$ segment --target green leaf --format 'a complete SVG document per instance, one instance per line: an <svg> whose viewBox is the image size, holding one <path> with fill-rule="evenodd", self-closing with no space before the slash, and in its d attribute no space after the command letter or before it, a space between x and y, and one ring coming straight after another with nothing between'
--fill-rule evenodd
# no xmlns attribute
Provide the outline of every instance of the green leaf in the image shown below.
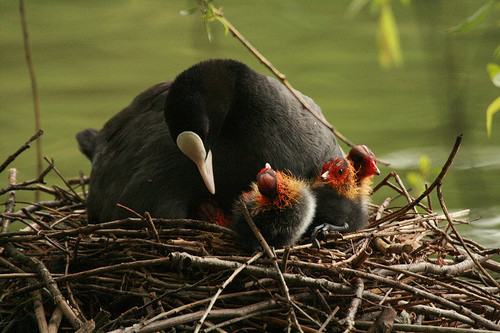
<svg viewBox="0 0 500 333"><path fill-rule="evenodd" d="M481 7L473 14L460 24L450 29L451 32L460 33L464 33L472 30L480 24L485 21L490 14L495 4L496 0L490 0Z"/></svg>
<svg viewBox="0 0 500 333"><path fill-rule="evenodd" d="M419 164L418 162L420 172L425 175L426 174L427 174L430 168L430 160L429 156L425 155L422 155L419 159Z"/></svg>
<svg viewBox="0 0 500 333"><path fill-rule="evenodd" d="M500 97L497 97L488 107L486 111L486 122L487 136L490 137L491 135L492 119L494 114L500 110Z"/></svg>
<svg viewBox="0 0 500 333"><path fill-rule="evenodd" d="M414 187L416 187L420 182L421 184L422 179L420 175L418 173L414 172L408 172L407 175L407 179L410 184Z"/></svg>
<svg viewBox="0 0 500 333"><path fill-rule="evenodd" d="M402 62L402 53L401 49L398 30L390 4L386 2L382 4L377 35L377 39L379 50L379 60L382 66L387 67L394 65L400 65Z"/></svg>
<svg viewBox="0 0 500 333"><path fill-rule="evenodd" d="M495 86L500 87L500 66L494 63L489 63L487 66L487 71L490 77L490 79Z"/></svg>

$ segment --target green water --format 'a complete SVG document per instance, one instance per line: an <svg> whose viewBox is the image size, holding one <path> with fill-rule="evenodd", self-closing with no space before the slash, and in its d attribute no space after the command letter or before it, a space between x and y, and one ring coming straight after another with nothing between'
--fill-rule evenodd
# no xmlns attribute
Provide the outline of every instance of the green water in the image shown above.
<svg viewBox="0 0 500 333"><path fill-rule="evenodd" d="M394 10L400 31L405 65L395 69L384 69L379 66L375 40L376 20L367 8L350 20L344 14L350 1L225 1L216 2L241 33L284 73L295 87L311 97L321 106L329 121L353 142L369 145L379 158L392 163L391 167L381 167L382 175L395 169L406 183L406 172L415 170L420 155L430 156L432 168L439 169L446 159L458 134L464 133L463 145L444 182L443 192L449 211L471 208L470 220L482 217L470 227L462 228L464 235L478 240L486 245L497 246L500 235L500 172L500 114L494 121L492 139L485 138L485 109L500 93L489 81L485 68L500 40L500 30L493 18L471 33L460 35L449 33L448 29L475 11L483 2L463 0L417 0L406 6L394 1ZM90 164L77 150L74 134L85 127L99 127L111 116L129 103L134 96L151 85L171 78L194 63L204 59L220 57L237 59L262 72L267 72L232 36L225 37L222 27L213 24L214 42L208 43L199 14L183 17L178 11L194 6L195 1L65 1L26 1L28 24L41 101L44 155L54 158L57 167L65 177L76 176L80 170L89 175ZM1 0L0 9L0 163L34 133L33 111L28 73L25 61L17 2ZM31 148L10 165L19 169L18 181L35 177L35 151ZM374 203L380 203L388 193L376 193ZM32 200L32 194L18 194L18 200ZM7 171L3 171L0 186L7 183ZM48 184L61 182L54 176L47 178ZM433 208L440 207L433 196Z"/></svg>

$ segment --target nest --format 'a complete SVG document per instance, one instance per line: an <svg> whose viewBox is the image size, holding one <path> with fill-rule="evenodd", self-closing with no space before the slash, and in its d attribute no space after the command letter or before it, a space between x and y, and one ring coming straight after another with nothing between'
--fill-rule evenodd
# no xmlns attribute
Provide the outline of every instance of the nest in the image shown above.
<svg viewBox="0 0 500 333"><path fill-rule="evenodd" d="M441 192L441 182L459 146L459 139L438 177L419 198L411 198L396 173L392 172L373 189L389 188L394 195L379 205L370 205L370 226L357 232L342 235L332 232L319 248L309 242L277 250L270 249L263 242L263 252L253 253L242 245L231 230L201 221L178 219L155 219L148 215L93 225L87 225L85 209L85 177L65 181L67 188L42 186L44 175L56 170L52 162L39 178L16 185L15 169L10 169L10 183L0 193L7 194L6 209L2 216L3 231L0 235L0 327L5 331L149 332L211 331L228 332L300 331L305 332L349 331L358 332L420 331L461 332L467 329L500 330L500 291L498 282L492 275L500 273L500 263L492 257L499 249L487 249L473 241L462 238L454 227L468 211L448 213ZM14 212L16 190L42 190L54 194L54 200L36 203ZM435 190L443 214L436 213L422 202ZM22 221L27 227L20 231L6 232L11 221ZM395 206L395 197L403 197L408 204Z"/></svg>

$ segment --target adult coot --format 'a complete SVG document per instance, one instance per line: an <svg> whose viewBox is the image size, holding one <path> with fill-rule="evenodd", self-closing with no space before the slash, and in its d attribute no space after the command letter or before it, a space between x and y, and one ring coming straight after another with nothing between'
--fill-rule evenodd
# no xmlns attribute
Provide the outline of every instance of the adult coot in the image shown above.
<svg viewBox="0 0 500 333"><path fill-rule="evenodd" d="M307 230L314 217L316 205L316 199L313 194L309 183L296 178L289 174L274 170L267 163L265 168L261 170L250 191L243 193L240 197L247 207L252 219L270 246L281 247L295 244ZM233 223L232 227L246 243L256 250L260 248L260 244L249 227L244 215L239 206L235 205L233 212Z"/></svg>
<svg viewBox="0 0 500 333"><path fill-rule="evenodd" d="M92 162L87 208L90 223L125 217L131 213L116 204L121 204L141 214L148 210L154 217L180 218L189 217L190 205L201 197L210 197L212 192L223 208L230 210L233 202L242 191L246 190L257 173L267 161L280 170L289 170L298 177L313 178L319 173L324 162L336 156L344 155L332 133L302 106L290 92L277 80L258 73L241 63L233 60L209 60L195 65L183 72L172 82L162 83L149 88L134 99L131 104L109 120L100 131L88 129L76 134L80 149ZM316 112L321 114L320 108L307 96L301 95Z"/></svg>

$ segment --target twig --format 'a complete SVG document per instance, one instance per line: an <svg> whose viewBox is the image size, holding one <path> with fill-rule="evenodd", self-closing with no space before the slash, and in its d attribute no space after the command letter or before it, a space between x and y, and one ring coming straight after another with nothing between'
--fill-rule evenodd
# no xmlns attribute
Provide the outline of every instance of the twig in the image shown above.
<svg viewBox="0 0 500 333"><path fill-rule="evenodd" d="M15 152L6 159L0 166L0 173L11 163L24 151L29 148L30 148L30 143L34 141L40 137L43 133L43 130L39 129L36 133Z"/></svg>
<svg viewBox="0 0 500 333"><path fill-rule="evenodd" d="M472 311L447 300L444 298L418 288L410 286L406 284L373 274L346 268L340 268L341 271L355 276L380 282L393 287L408 291L413 294L439 303L459 313L461 313L474 320L477 324L493 330L500 330L500 326L494 323L489 320L478 315Z"/></svg>
<svg viewBox="0 0 500 333"><path fill-rule="evenodd" d="M15 191L11 190L8 194L7 198L5 211L6 213L10 213L14 210L15 206ZM14 185L16 182L17 173L17 169L13 168L9 169L9 176L8 174L9 186ZM3 234L7 234L9 231L10 219L6 218L2 218L2 228L0 233Z"/></svg>
<svg viewBox="0 0 500 333"><path fill-rule="evenodd" d="M369 327L368 333L387 333L392 331L394 325L394 321L397 315L396 311L391 307L385 307L377 318L373 325Z"/></svg>
<svg viewBox="0 0 500 333"><path fill-rule="evenodd" d="M61 308L57 306L54 310L48 324L48 332L51 333L56 333L59 331L59 327L63 317L63 314Z"/></svg>
<svg viewBox="0 0 500 333"><path fill-rule="evenodd" d="M398 273L404 273L408 272L413 273L423 273L427 275L446 276L458 276L468 270L472 269L476 263L470 258L457 264L444 266L433 264L429 262L420 262L411 264L407 264L387 266L370 261L366 263L381 268L376 270L377 274L385 276L394 275ZM479 262L483 262L492 257L490 256L480 256L473 253L473 257Z"/></svg>
<svg viewBox="0 0 500 333"><path fill-rule="evenodd" d="M155 226L151 216L149 212L145 212L145 219L148 224L148 229L150 228L154 235L157 242L160 243L161 243L161 241L157 230Z"/></svg>
<svg viewBox="0 0 500 333"><path fill-rule="evenodd" d="M443 166L441 171L433 182L419 197L395 212L384 217L379 220L378 222L392 221L399 217L403 216L408 210L412 209L422 200L427 197L430 192L432 192L437 185L442 182L449 168L453 162L461 144L463 137L463 133L457 137L453 148L447 160Z"/></svg>
<svg viewBox="0 0 500 333"><path fill-rule="evenodd" d="M253 312L244 316L235 316L237 317L222 322L204 330L203 332L206 333L210 332L216 329L236 323L256 316ZM280 311L280 309L271 309L269 310L264 310L259 313L259 316L270 315L268 314L274 313Z"/></svg>
<svg viewBox="0 0 500 333"><path fill-rule="evenodd" d="M34 108L35 122L35 129L40 132L41 129L41 114L40 107L37 84L33 61L32 58L27 25L25 7L24 0L19 0L19 6L24 46L26 59L28 67L31 84ZM40 137L37 141L37 174L40 174L42 171L42 141ZM35 201L39 201L39 192L35 192Z"/></svg>
<svg viewBox="0 0 500 333"><path fill-rule="evenodd" d="M70 323L74 328L79 328L83 324L77 317L69 306L59 290L57 284L52 276L43 263L38 259L24 255L15 248L11 243L4 244L4 246L7 253L18 262L31 268L42 278L43 285L47 287L54 299L55 304L61 307L64 314Z"/></svg>
<svg viewBox="0 0 500 333"><path fill-rule="evenodd" d="M295 313L290 296L288 287L278 264L277 260L276 255L270 248L265 239L262 235L252 219L248 210L243 200L239 200L239 206L250 228L264 249L264 251L273 261L273 265L278 274L279 278L280 288L287 302L288 309L297 328L299 332L303 332L300 326Z"/></svg>
<svg viewBox="0 0 500 333"><path fill-rule="evenodd" d="M54 161L53 160L48 158L49 157L44 157L45 161L51 165L54 170L54 171L65 184L72 193L77 201L81 201L81 199L80 197L73 188L54 165Z"/></svg>
<svg viewBox="0 0 500 333"><path fill-rule="evenodd" d="M42 297L40 290L36 290L32 292L33 297L34 295L33 303L35 315L38 324L38 328L40 333L48 333L48 327L47 322L45 316L45 310L43 306Z"/></svg>
<svg viewBox="0 0 500 333"><path fill-rule="evenodd" d="M474 329L472 330L467 328L467 329L451 327L443 327L428 325L417 325L405 324L393 323L393 331L398 332L398 331L411 332L439 333L491 333L495 331L488 330ZM355 321L355 327L362 329L367 329L373 325L373 322L361 321Z"/></svg>
<svg viewBox="0 0 500 333"><path fill-rule="evenodd" d="M318 330L317 333L319 333L323 332L330 322L334 317L337 312L338 312L339 308L338 305L329 315L322 325Z"/></svg>
<svg viewBox="0 0 500 333"><path fill-rule="evenodd" d="M12 243L7 243L2 246L5 248L6 253L18 262L31 268L41 277L45 285L49 290L53 298L56 305L60 306L71 325L75 328L78 328L83 324L76 316L72 310L67 304L66 301L59 290L57 284L52 276L43 263L38 259L27 256L16 249ZM17 173L15 169L11 169L9 173L9 184L16 184L16 175ZM8 233L8 219L3 218L2 233ZM6 205L6 211L7 213L12 211L14 205ZM13 203L15 199L14 191L11 191L10 199ZM45 329L46 323L43 325Z"/></svg>
<svg viewBox="0 0 500 333"><path fill-rule="evenodd" d="M180 325L198 320L203 316L205 312L203 309L199 311L165 319L152 322L144 326L138 324L128 328L115 330L108 333L126 333L133 332L137 333L144 332L152 332ZM275 300L271 299L271 300L264 301L236 309L226 309L214 310L209 313L208 318L223 318L239 316L253 316L253 317L261 315L264 311L268 311L275 308L277 304Z"/></svg>
<svg viewBox="0 0 500 333"><path fill-rule="evenodd" d="M258 252L246 262L236 269L233 272L229 278L219 288L216 293L212 298L205 312L199 321L195 328L194 333L198 333L211 310L212 310L214 304L217 299L222 292L234 279L243 269L252 263L263 255L263 252Z"/></svg>
<svg viewBox="0 0 500 333"><path fill-rule="evenodd" d="M442 184L440 181L437 185L437 193L438 199L444 214L446 216L449 225L467 253L472 260L475 264L488 279L494 285L498 288L500 288L500 284L486 271L475 257L470 251L468 247L454 225L452 220L445 205L442 193Z"/></svg>
<svg viewBox="0 0 500 333"><path fill-rule="evenodd" d="M364 284L362 278L357 278L355 281L355 296L352 300L347 315L343 321L340 321L348 325L344 333L348 333L352 331L354 327L354 320L359 307L361 305L363 290L364 292Z"/></svg>
<svg viewBox="0 0 500 333"><path fill-rule="evenodd" d="M2 189L0 189L0 195L1 195L8 192L9 191L20 190L32 190L37 191L41 189L37 188L33 188L27 187L28 185L37 184L43 184L45 183L44 178L52 169L53 168L53 164L51 164L45 169L41 172L37 178L17 184L13 183Z"/></svg>
<svg viewBox="0 0 500 333"><path fill-rule="evenodd" d="M457 287L430 277L416 273L420 271L427 274L433 274L433 272L440 272L437 274L444 276L450 276L457 275L467 269L473 267L474 263L470 258L467 262L460 263L452 266L444 266L439 270L440 266L427 263L419 263L412 265L408 265L407 269L394 266L387 266L372 262L366 262L369 264L380 269L375 271L377 274L384 275L385 271L391 271L395 274L404 274L408 276L415 277L423 281L441 286L449 290L476 298L485 304L489 304L494 307L500 308L500 303L481 296L468 291L463 288ZM484 257L481 261L485 261L488 257ZM428 264L426 265L419 265L421 264ZM397 266L403 266L402 264Z"/></svg>

